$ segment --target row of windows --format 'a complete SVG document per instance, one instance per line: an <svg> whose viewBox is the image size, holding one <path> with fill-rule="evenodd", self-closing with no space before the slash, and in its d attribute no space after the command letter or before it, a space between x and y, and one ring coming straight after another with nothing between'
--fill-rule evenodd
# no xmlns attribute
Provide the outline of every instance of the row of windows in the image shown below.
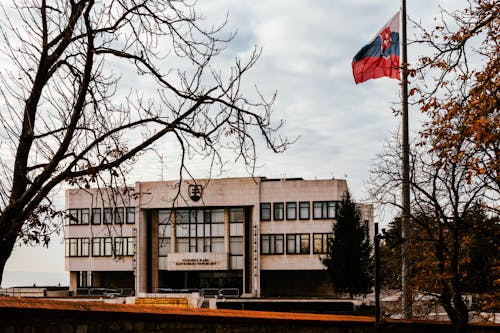
<svg viewBox="0 0 500 333"><path fill-rule="evenodd" d="M271 216L274 221L285 220L310 220L311 203L306 201L307 202L298 202L298 207L296 202L288 202L260 203L260 221L271 221ZM312 215L313 219L334 219L336 216L336 212L337 202L333 201L314 201L312 207Z"/></svg>
<svg viewBox="0 0 500 333"><path fill-rule="evenodd" d="M102 257L115 255L116 256L133 256L135 252L134 248L135 246L135 237L114 237L114 243L112 237L98 237L96 238L71 238L65 239L65 255L68 257L88 257L91 249L92 256L97 257Z"/></svg>
<svg viewBox="0 0 500 333"><path fill-rule="evenodd" d="M224 237L213 237L211 238L176 238L176 253L183 253L194 252L203 253L221 253L225 252ZM230 237L229 246L229 251L230 255L243 255L244 249L243 237ZM171 251L171 238L159 237L159 256L162 257L168 256Z"/></svg>
<svg viewBox="0 0 500 333"><path fill-rule="evenodd" d="M177 209L173 210L165 209L158 210L159 224L163 224L167 225L171 224L172 220L175 220L177 225L186 224L224 224L224 209L220 208L213 209ZM229 208L229 223L243 223L245 219L245 213L244 208Z"/></svg>
<svg viewBox="0 0 500 333"><path fill-rule="evenodd" d="M90 221L93 225L108 224L135 224L135 207L117 207L115 208L107 207L105 208L92 208L90 213L90 208L70 209L68 211L68 218L67 223L70 225L88 225Z"/></svg>
<svg viewBox="0 0 500 333"><path fill-rule="evenodd" d="M225 234L224 215L224 209L178 209L173 211L169 210L160 210L158 214L159 218L159 222L160 256L166 256L170 251L170 239L175 231L176 241L176 248L177 252L224 252L224 238ZM229 208L229 217L230 253L237 255L243 254L243 239L245 212L243 208ZM171 220L176 220L175 227Z"/></svg>
<svg viewBox="0 0 500 333"><path fill-rule="evenodd" d="M165 216L170 216L170 213L164 213L160 210L159 217L159 233L160 237L171 237L175 230L176 237L202 238L213 237L224 237L225 233L225 226L222 218L222 222L215 222L212 219L211 222L203 221L199 221L196 223L176 223L174 228L170 222L166 223L164 222L170 220ZM243 236L243 230L244 226L242 221L238 223L239 219L229 223L229 234L232 236ZM176 217L183 216L183 212L176 212ZM214 214L219 215L219 210L213 210Z"/></svg>
<svg viewBox="0 0 500 333"><path fill-rule="evenodd" d="M265 234L261 235L261 254L284 254L286 246L286 254L310 254L310 234ZM329 253L329 248L332 237L332 233L313 233L313 254L324 254Z"/></svg>

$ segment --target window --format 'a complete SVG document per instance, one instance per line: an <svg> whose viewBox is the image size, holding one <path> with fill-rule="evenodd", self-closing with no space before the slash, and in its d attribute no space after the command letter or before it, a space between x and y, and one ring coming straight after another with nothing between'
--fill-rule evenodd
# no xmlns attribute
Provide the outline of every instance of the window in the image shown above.
<svg viewBox="0 0 500 333"><path fill-rule="evenodd" d="M134 254L134 237L115 237L115 255L118 256L133 256Z"/></svg>
<svg viewBox="0 0 500 333"><path fill-rule="evenodd" d="M230 208L229 211L229 222L232 223L243 223L244 221L244 209L242 208Z"/></svg>
<svg viewBox="0 0 500 333"><path fill-rule="evenodd" d="M135 207L127 207L126 210L126 224L135 224Z"/></svg>
<svg viewBox="0 0 500 333"><path fill-rule="evenodd" d="M243 236L244 216L244 212L243 208L230 208L229 211L230 232L230 236Z"/></svg>
<svg viewBox="0 0 500 333"><path fill-rule="evenodd" d="M184 253L189 252L189 239L187 238L177 238L176 241L176 245L177 247L176 251L180 253Z"/></svg>
<svg viewBox="0 0 500 333"><path fill-rule="evenodd" d="M307 220L310 219L310 202L300 202L299 205L299 219L303 220Z"/></svg>
<svg viewBox="0 0 500 333"><path fill-rule="evenodd" d="M93 238L92 241L92 256L96 257L105 256L111 256L112 254L112 238L110 237L102 237L98 238Z"/></svg>
<svg viewBox="0 0 500 333"><path fill-rule="evenodd" d="M286 236L287 246L286 244L287 250L287 254L309 254L310 252L310 235L308 234L287 234Z"/></svg>
<svg viewBox="0 0 500 333"><path fill-rule="evenodd" d="M224 225L224 209L194 209L190 210L184 209L175 210L175 217L176 249L178 253L191 252L225 252L224 243L225 230ZM229 210L230 226L231 236L243 236L243 230L244 208L234 208ZM160 224L160 237L169 237L170 233L170 224L164 225ZM164 211L160 210L159 215L160 223L168 220L167 215L170 216L170 211Z"/></svg>
<svg viewBox="0 0 500 333"><path fill-rule="evenodd" d="M222 237L218 238L212 238L211 241L211 248L212 252L225 252L224 239L225 238Z"/></svg>
<svg viewBox="0 0 500 333"><path fill-rule="evenodd" d="M101 223L101 208L92 208L92 224L96 225L100 225Z"/></svg>
<svg viewBox="0 0 500 333"><path fill-rule="evenodd" d="M314 202L313 205L313 218L316 219L332 219L336 217L336 202L334 201L322 201L320 202Z"/></svg>
<svg viewBox="0 0 500 333"><path fill-rule="evenodd" d="M276 220L283 220L284 218L284 205L281 201L281 203L273 203L273 219Z"/></svg>
<svg viewBox="0 0 500 333"><path fill-rule="evenodd" d="M159 238L159 257L166 257L171 251L171 238Z"/></svg>
<svg viewBox="0 0 500 333"><path fill-rule="evenodd" d="M69 238L65 240L65 255L68 257L88 257L89 255L89 238Z"/></svg>
<svg viewBox="0 0 500 333"><path fill-rule="evenodd" d="M333 237L333 233L316 233L318 234L313 234L313 253L316 254L325 254L329 253L331 241Z"/></svg>
<svg viewBox="0 0 500 333"><path fill-rule="evenodd" d="M243 255L243 237L231 237L230 240L230 254L233 255Z"/></svg>
<svg viewBox="0 0 500 333"><path fill-rule="evenodd" d="M271 204L269 203L261 203L260 206L260 220L263 221L270 221L271 219Z"/></svg>
<svg viewBox="0 0 500 333"><path fill-rule="evenodd" d="M104 208L104 216L103 223L106 224L112 224L113 218L113 209L108 207L109 208Z"/></svg>
<svg viewBox="0 0 500 333"><path fill-rule="evenodd" d="M295 202L287 202L286 205L286 219L289 220L296 220L297 218L297 203Z"/></svg>
<svg viewBox="0 0 500 333"><path fill-rule="evenodd" d="M262 234L261 237L261 254L283 254L284 252L284 235L282 234Z"/></svg>
<svg viewBox="0 0 500 333"><path fill-rule="evenodd" d="M243 229L245 217L245 212L243 208L229 208L230 236L230 242L229 246L230 258L230 269L243 269L243 256L244 248L243 237L244 231Z"/></svg>
<svg viewBox="0 0 500 333"><path fill-rule="evenodd" d="M117 207L114 212L115 220L115 224L123 224L124 222L124 208L122 207Z"/></svg>
<svg viewBox="0 0 500 333"><path fill-rule="evenodd" d="M87 208L83 208L79 209L69 209L68 212L68 216L67 223L70 225L88 225L89 223L89 209Z"/></svg>
<svg viewBox="0 0 500 333"><path fill-rule="evenodd" d="M162 225L170 225L172 222L171 217L172 211L170 210L163 209L158 211L158 216L159 224Z"/></svg>
<svg viewBox="0 0 500 333"><path fill-rule="evenodd" d="M78 287L86 288L92 286L92 272L90 271L81 271L79 272L78 273Z"/></svg>
<svg viewBox="0 0 500 333"><path fill-rule="evenodd" d="M78 209L69 209L68 212L67 220L67 224L71 225L75 225L80 224L79 222Z"/></svg>
<svg viewBox="0 0 500 333"><path fill-rule="evenodd" d="M230 226L230 236L243 236L243 223L231 223Z"/></svg>

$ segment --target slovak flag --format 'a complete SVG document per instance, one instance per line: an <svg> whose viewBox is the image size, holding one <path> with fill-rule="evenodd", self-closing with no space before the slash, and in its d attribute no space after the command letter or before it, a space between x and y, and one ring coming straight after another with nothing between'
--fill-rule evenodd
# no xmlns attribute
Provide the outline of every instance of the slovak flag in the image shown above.
<svg viewBox="0 0 500 333"><path fill-rule="evenodd" d="M376 36L355 55L352 64L353 73L356 84L372 79L383 77L395 78L400 80L400 59L399 36L399 20L400 12L398 11L390 21L380 30Z"/></svg>

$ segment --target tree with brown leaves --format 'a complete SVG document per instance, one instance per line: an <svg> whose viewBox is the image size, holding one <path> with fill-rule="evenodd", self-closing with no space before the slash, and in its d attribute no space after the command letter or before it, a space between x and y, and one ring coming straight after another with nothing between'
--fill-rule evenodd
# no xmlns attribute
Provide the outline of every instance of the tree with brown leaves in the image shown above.
<svg viewBox="0 0 500 333"><path fill-rule="evenodd" d="M466 9L450 12L442 10L442 16L434 30L427 30L420 26L423 36L418 42L431 49L431 54L420 58L412 91L420 108L431 119L426 124L423 132L424 138L430 140L432 151L437 152L440 158L439 163L446 163L446 160L458 160L464 154L475 153L468 161L468 181L472 181L472 177L481 179L492 191L492 198L499 199L500 189L500 7L499 0L468 0ZM499 211L498 202L490 208Z"/></svg>
<svg viewBox="0 0 500 333"><path fill-rule="evenodd" d="M417 258L412 260L412 286L415 293L430 294L438 298L453 324L455 332L465 332L469 317L470 308L464 299L469 277L467 266L471 259L471 250L475 246L471 241L471 229L481 233L482 237L492 243L495 254L491 262L498 262L498 254L500 234L498 228L492 228L486 219L477 217L477 207L484 209L496 204L488 201L489 186L477 177L470 177L470 166L476 152L457 154L463 149L459 144L450 152L457 157L452 159L443 159L439 153L427 145L413 145L410 167L411 209L409 238L402 240L410 243L409 249L415 249L406 254L411 258L416 254ZM371 194L379 203L400 208L400 187L402 182L401 167L401 146L396 138L388 144L383 153L379 154L371 179L370 190ZM486 209L492 214L491 218L498 219L496 212ZM494 272L493 265L488 272Z"/></svg>

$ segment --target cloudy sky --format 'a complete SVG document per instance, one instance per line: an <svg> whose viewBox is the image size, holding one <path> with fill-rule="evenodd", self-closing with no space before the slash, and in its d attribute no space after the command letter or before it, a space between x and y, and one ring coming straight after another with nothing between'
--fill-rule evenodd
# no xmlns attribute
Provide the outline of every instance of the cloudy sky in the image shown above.
<svg viewBox="0 0 500 333"><path fill-rule="evenodd" d="M277 155L260 147L258 152L261 168L256 171L257 175L271 177L346 178L352 193L357 200L369 201L364 186L376 153L381 151L385 140L400 127L400 119L391 113L391 108L397 107L400 99L399 81L391 79L372 80L356 86L351 74L351 60L355 54L399 9L401 1L359 0L311 0L212 0L199 2L197 9L206 16L207 24L220 23L228 15L227 31L237 30L237 35L219 60L221 66L226 66L237 57L246 57L254 46L262 47L263 51L261 58L246 79L249 89L255 84L265 93L278 92L273 116L287 120L281 135L300 138L287 152ZM17 247L7 264L3 286L26 284L67 283L67 275L64 271L64 250L61 239L55 239L49 249ZM428 1L408 1L407 10L412 19L429 25L439 13L439 5L450 10L464 5L464 0ZM148 156L139 162L133 173L133 181L159 180L162 174L158 156ZM196 177L207 177L205 162L193 161L192 168ZM225 176L248 176L241 166L229 164ZM411 128L416 131L421 119L417 110L410 109ZM163 178L170 179L176 176L176 171L164 167ZM410 62L422 51L411 45L409 49ZM163 164L168 166L168 158L173 158L165 152L167 159ZM409 37L415 33L409 24ZM45 276L38 272L48 272Z"/></svg>

